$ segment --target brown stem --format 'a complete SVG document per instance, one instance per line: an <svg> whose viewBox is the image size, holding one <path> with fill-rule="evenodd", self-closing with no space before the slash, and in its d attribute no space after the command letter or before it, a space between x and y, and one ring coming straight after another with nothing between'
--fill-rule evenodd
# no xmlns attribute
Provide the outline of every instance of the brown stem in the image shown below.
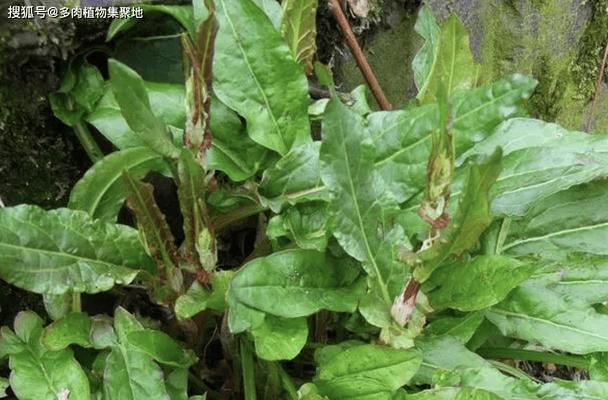
<svg viewBox="0 0 608 400"><path fill-rule="evenodd" d="M366 81L372 93L381 109L387 111L392 109L392 106L386 97L369 64L354 34L338 0L329 0L329 9L336 20L344 36L345 41L354 57L360 70Z"/></svg>
<svg viewBox="0 0 608 400"><path fill-rule="evenodd" d="M605 47L604 56L601 64L600 71L596 84L596 88L591 108L590 112L585 129L588 132L591 128L594 119L595 109L596 111L597 102L600 96L602 86L602 82L604 78L606 65L608 61L608 42Z"/></svg>

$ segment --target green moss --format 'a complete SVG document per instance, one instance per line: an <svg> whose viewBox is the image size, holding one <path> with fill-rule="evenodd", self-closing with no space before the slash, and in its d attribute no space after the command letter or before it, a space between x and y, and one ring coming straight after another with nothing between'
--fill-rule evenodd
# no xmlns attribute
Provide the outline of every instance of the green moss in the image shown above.
<svg viewBox="0 0 608 400"><path fill-rule="evenodd" d="M572 129L581 129L594 91L595 82L601 60L602 50L608 38L608 0L600 0L593 2L593 14L585 28L577 27L576 0L528 0L524 2L507 1L503 2L488 1L483 3L482 18L484 36L482 44L482 63L486 80L491 80L515 71L532 75L539 80L539 85L529 103L530 112L533 116L551 121L556 121ZM594 129L608 131L608 125L598 120Z"/></svg>
<svg viewBox="0 0 608 400"><path fill-rule="evenodd" d="M413 29L415 21L414 15L406 15L402 21L391 30L378 32L366 47L365 54L382 87L390 102L396 107L404 106L413 94L413 74L410 67L411 62L422 42ZM344 84L342 90L348 91L365 82L355 62L352 60L338 67L337 74L338 80ZM369 103L376 105L373 101Z"/></svg>

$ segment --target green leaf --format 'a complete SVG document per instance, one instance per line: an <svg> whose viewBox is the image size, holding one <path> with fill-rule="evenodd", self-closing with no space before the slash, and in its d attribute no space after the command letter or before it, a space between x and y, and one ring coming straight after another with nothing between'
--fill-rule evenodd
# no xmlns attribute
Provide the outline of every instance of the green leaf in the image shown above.
<svg viewBox="0 0 608 400"><path fill-rule="evenodd" d="M418 256L423 263L416 267L413 272L414 277L420 282L426 281L437 268L448 258L452 255L458 257L477 244L479 237L491 222L489 190L496 180L501 170L501 153L499 148L490 158L480 164L474 164L470 166L464 186L464 192L460 199L456 214L435 244Z"/></svg>
<svg viewBox="0 0 608 400"><path fill-rule="evenodd" d="M584 354L608 350L608 335L605 328L608 323L608 316L599 313L590 307L582 307L567 296L557 293L546 287L531 282L524 284L512 291L510 295L501 303L493 307L486 313L486 317L499 328L503 335L542 344L545 348L565 351L576 354Z"/></svg>
<svg viewBox="0 0 608 400"><path fill-rule="evenodd" d="M279 3L275 0L252 0L266 15L270 20L273 26L278 29L281 24L282 15L283 11Z"/></svg>
<svg viewBox="0 0 608 400"><path fill-rule="evenodd" d="M179 368L169 373L167 377L165 382L167 391L171 400L188 400L188 368Z"/></svg>
<svg viewBox="0 0 608 400"><path fill-rule="evenodd" d="M322 253L310 250L287 250L252 260L243 266L232 279L229 295L246 306L277 316L288 318L307 316L323 309L339 312L353 312L356 308L359 299L363 293L363 282L359 280L353 282L358 269L343 260L333 259ZM280 302L275 301L280 298Z"/></svg>
<svg viewBox="0 0 608 400"><path fill-rule="evenodd" d="M185 28L193 38L194 36L195 28L193 10L192 6L172 5L164 5L142 4L138 6L144 10L144 18L149 14L160 13L165 14L173 18ZM106 35L106 42L113 40L118 34L127 30L134 26L139 19L133 17L131 18L113 20Z"/></svg>
<svg viewBox="0 0 608 400"><path fill-rule="evenodd" d="M129 344L128 337L134 332L145 330L138 321L124 309L119 307L115 312L115 328L118 335L119 341L112 349L106 360L106 365L104 371L104 395L109 400L143 400L147 399L166 400L168 397L161 369L148 354L136 349Z"/></svg>
<svg viewBox="0 0 608 400"><path fill-rule="evenodd" d="M568 253L575 252L600 255L608 255L606 240L608 236L608 213L604 206L608 200L608 186L603 180L593 183L579 186L556 194L543 200L532 207L523 219L515 221L511 224L508 236L503 246L503 252L514 255L537 255L547 258L564 258Z"/></svg>
<svg viewBox="0 0 608 400"><path fill-rule="evenodd" d="M480 311L468 313L463 317L442 317L434 321L425 327L424 332L431 336L440 336L447 335L452 337L465 344L471 339L484 320L484 313Z"/></svg>
<svg viewBox="0 0 608 400"><path fill-rule="evenodd" d="M0 398L4 398L7 396L6 391L9 387L9 383L8 379L1 377L0 378Z"/></svg>
<svg viewBox="0 0 608 400"><path fill-rule="evenodd" d="M79 61L79 65L73 69L70 64L60 88L49 95L49 101L54 114L58 118L68 126L73 126L78 123L83 115L91 111L94 107L96 103L102 96L104 84L103 77L98 69L85 60Z"/></svg>
<svg viewBox="0 0 608 400"><path fill-rule="evenodd" d="M482 255L469 261L465 260L455 262L437 270L431 276L429 280L430 291L426 291L433 309L438 310L449 308L465 311L471 311L480 310L496 304L505 298L511 290L530 277L536 269L535 265L528 263L523 263L512 258L500 256Z"/></svg>
<svg viewBox="0 0 608 400"><path fill-rule="evenodd" d="M153 271L150 260L141 244L136 230L127 226L110 224L101 220L93 220L85 212L66 209L46 211L34 206L22 205L16 207L0 209L0 277L15 286L37 293L60 294L70 291L92 293L108 290L115 284L128 284L136 277L138 268Z"/></svg>
<svg viewBox="0 0 608 400"><path fill-rule="evenodd" d="M212 169L220 170L228 175L231 180L238 182L248 179L257 172L267 156L268 150L253 141L248 135L237 114L217 99L212 96L211 105L211 116L210 126L213 133L212 146L207 155L208 167Z"/></svg>
<svg viewBox="0 0 608 400"><path fill-rule="evenodd" d="M122 114L129 126L144 143L151 149L166 157L175 158L179 156L179 151L172 142L165 124L162 120L154 115L150 103L142 78L133 70L127 66L115 60L110 59L108 62L110 75L110 83L116 100L120 107Z"/></svg>
<svg viewBox="0 0 608 400"><path fill-rule="evenodd" d="M413 67L416 67L418 78L419 92L416 98L423 104L433 102L440 82L445 84L448 97L459 91L474 87L478 78L479 68L475 63L469 47L469 37L466 29L455 14L451 15L441 28L441 31L437 37L436 27L429 21L430 17L423 10L423 22L429 26L420 29L428 42L423 50L420 60L414 60Z"/></svg>
<svg viewBox="0 0 608 400"><path fill-rule="evenodd" d="M492 191L494 199L491 209L495 215L523 216L532 205L546 197L575 185L608 176L608 135L588 135L584 133L568 131L557 125L530 119L513 119L502 124L495 133L463 155L461 160L470 155L484 155L490 153L499 145L504 151L503 170Z"/></svg>
<svg viewBox="0 0 608 400"><path fill-rule="evenodd" d="M308 86L304 75L291 56L289 50L278 32L274 29L265 15L251 0L217 0L217 15L220 25L216 43L214 78L214 90L219 99L246 119L249 135L254 141L283 155L293 146L311 141L308 114ZM244 26L248 27L247 32L240 30ZM238 82L233 76L239 76Z"/></svg>
<svg viewBox="0 0 608 400"><path fill-rule="evenodd" d="M162 364L177 368L186 368L193 364L196 360L196 356L185 350L169 336L163 332L149 329L145 330L137 330L129 333L127 337L128 343L142 352L147 354L155 360Z"/></svg>
<svg viewBox="0 0 608 400"><path fill-rule="evenodd" d="M308 325L305 317L289 319L266 315L262 324L252 329L251 332L255 341L255 349L257 356L267 361L280 360L290 360L296 357L300 352L306 343L308 336Z"/></svg>
<svg viewBox="0 0 608 400"><path fill-rule="evenodd" d="M269 206L276 214L286 205L292 205L302 202L318 200L327 200L327 194L320 175L321 164L319 158L319 150L322 143L315 142L295 147L274 165L265 171L259 189L262 203Z"/></svg>
<svg viewBox="0 0 608 400"><path fill-rule="evenodd" d="M557 379L554 381L541 386L539 393L539 397L543 400L558 400L603 399L608 397L608 383L590 380L584 381L565 381Z"/></svg>
<svg viewBox="0 0 608 400"><path fill-rule="evenodd" d="M140 233L148 248L149 254L156 262L158 271L162 279L171 276L172 270L177 266L177 250L175 246L175 240L164 215L157 205L154 197L152 185L135 180L126 170L123 174L123 181L127 197L127 205L136 218Z"/></svg>
<svg viewBox="0 0 608 400"><path fill-rule="evenodd" d="M323 252L327 246L328 238L327 225L328 219L326 203L317 202L299 205L285 209L283 213L272 218L269 222L267 228L267 234L270 239L276 239L284 236L294 241L299 248L315 250Z"/></svg>
<svg viewBox="0 0 608 400"><path fill-rule="evenodd" d="M396 202L385 189L382 178L373 168L374 156L374 148L362 118L335 98L328 103L323 124L323 141L320 152L322 167L321 176L332 195L329 209L332 216L332 227L334 236L349 255L362 262L367 273L378 282L381 298L388 307L393 303L387 284L387 278L393 274L393 260L380 264L378 255L381 248L386 251L386 239L397 235L388 235L392 228L389 223L390 217L398 211ZM396 241L388 244L389 255L391 243L397 245Z"/></svg>
<svg viewBox="0 0 608 400"><path fill-rule="evenodd" d="M45 294L42 295L43 299L43 303L45 310L51 319L55 321L60 319L64 317L69 314L72 310L73 304L74 294L70 292L67 292L59 295Z"/></svg>
<svg viewBox="0 0 608 400"><path fill-rule="evenodd" d="M86 211L95 219L104 219L110 221L115 221L126 197L125 189L122 179L123 171L128 171L136 180L145 177L151 170L166 174L170 174L168 165L159 154L145 147L136 147L112 153L93 165L81 179L77 182L72 191L70 197L69 208Z"/></svg>
<svg viewBox="0 0 608 400"><path fill-rule="evenodd" d="M503 398L491 392L482 389L447 387L440 387L442 388L429 389L413 394L406 394L401 397L398 397L393 400L503 400Z"/></svg>
<svg viewBox="0 0 608 400"><path fill-rule="evenodd" d="M428 85L427 81L431 73L437 52L441 30L431 10L427 5L420 8L414 28L417 33L426 40L412 61L412 68L416 85L419 91L426 85Z"/></svg>
<svg viewBox="0 0 608 400"><path fill-rule="evenodd" d="M399 111L371 113L367 118L376 151L375 166L384 178L389 188L400 203L419 193L426 185L426 168L431 146L430 133L439 127L438 110L436 105L428 105L422 107ZM535 80L516 74L490 84L473 90L457 93L450 101L451 106L452 126L456 156L460 156L475 143L490 135L498 124L505 120L525 113L523 102L530 95L536 84ZM490 155L496 149L494 145L483 154Z"/></svg>
<svg viewBox="0 0 608 400"><path fill-rule="evenodd" d="M46 327L43 334L42 339L44 346L53 351L59 351L64 349L73 344L83 347L91 347L89 336L90 338L91 323L90 318L85 313L70 313L65 317Z"/></svg>
<svg viewBox="0 0 608 400"><path fill-rule="evenodd" d="M501 398L510 400L525 399L536 399L537 386L530 380L516 379L502 374L487 361L469 350L455 339L448 336L443 337L418 339L416 344L417 348L423 356L422 366L412 381L413 384L420 385L456 386L466 388L483 390L494 393Z"/></svg>
<svg viewBox="0 0 608 400"><path fill-rule="evenodd" d="M186 293L178 298L175 305L175 313L179 319L187 319L192 317L206 309L211 309L219 312L223 312L227 306L225 298L231 280L234 275L234 271L229 270L227 271L219 271L210 275L210 281L212 288L210 291L197 282L193 283Z"/></svg>
<svg viewBox="0 0 608 400"><path fill-rule="evenodd" d="M306 74L311 74L313 70L313 65L316 49L316 18L317 4L318 0L287 0L282 3L283 15L281 22L281 32L287 43L295 60L303 67Z"/></svg>
<svg viewBox="0 0 608 400"><path fill-rule="evenodd" d="M333 351L332 346L321 349L315 357L318 362L317 372L314 381L320 393L334 400L367 398L382 399L390 399L393 393L402 386L409 382L420 366L422 361L417 352L410 350L401 350L383 346L365 344L353 346L339 351ZM330 352L326 355L322 354Z"/></svg>
<svg viewBox="0 0 608 400"><path fill-rule="evenodd" d="M11 375L10 379L11 389L17 398L27 400L55 400L69 394L69 399L80 400L90 400L90 390L87 376L75 359L71 350L65 349L58 351L47 351L40 343L42 331L42 321L34 312L20 312L15 321L15 330L21 342L22 351L10 352L10 361ZM0 345L1 347L5 339L3 334Z"/></svg>
<svg viewBox="0 0 608 400"><path fill-rule="evenodd" d="M105 87L105 93L92 112L86 116L86 120L90 123L120 150L125 148L145 146L146 142L130 128L123 115L109 83ZM145 81L143 84L148 96L151 108L159 118L168 125L182 128L185 124L186 119L185 98L185 89L183 85L166 83L151 82Z"/></svg>

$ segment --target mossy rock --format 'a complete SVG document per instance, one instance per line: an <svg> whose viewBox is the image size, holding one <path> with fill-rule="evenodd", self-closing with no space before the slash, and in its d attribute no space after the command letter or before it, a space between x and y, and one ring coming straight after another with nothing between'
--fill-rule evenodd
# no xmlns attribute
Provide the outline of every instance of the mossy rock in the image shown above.
<svg viewBox="0 0 608 400"><path fill-rule="evenodd" d="M379 82L389 100L395 108L403 107L416 94L413 76L410 65L417 51L422 44L422 39L413 31L416 17L414 13L398 12L390 17L397 20L393 26L386 30L380 30L368 38L364 51L366 57L376 75ZM349 51L344 49L344 57L340 61L336 72L337 80L343 84L342 91L349 91L360 85L366 83ZM369 104L376 105L371 100Z"/></svg>
<svg viewBox="0 0 608 400"><path fill-rule="evenodd" d="M513 72L525 73L533 76L539 80L539 84L529 103L529 110L533 116L550 121L556 121L571 129L583 129L590 108L601 61L602 51L608 39L608 0L453 0L447 1L429 0L429 4L442 19L454 11L463 21L471 33L471 44L475 55L481 63L485 79L489 81ZM608 132L608 126L603 115L608 111L605 100L600 99L596 120L592 130Z"/></svg>

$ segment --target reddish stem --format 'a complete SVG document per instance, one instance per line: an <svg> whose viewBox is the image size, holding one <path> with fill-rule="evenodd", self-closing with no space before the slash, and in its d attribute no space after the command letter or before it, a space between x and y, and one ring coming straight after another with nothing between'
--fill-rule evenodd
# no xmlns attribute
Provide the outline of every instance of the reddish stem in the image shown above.
<svg viewBox="0 0 608 400"><path fill-rule="evenodd" d="M329 0L329 9L336 20L344 36L345 41L354 57L360 70L366 81L375 99L382 110L387 111L391 110L392 106L386 97L361 48L358 43L356 38L338 0Z"/></svg>
<svg viewBox="0 0 608 400"><path fill-rule="evenodd" d="M606 65L608 61L608 44L607 42L605 49L604 55L600 69L600 72L596 84L596 88L591 108L590 112L585 129L588 132L591 128L594 118L595 111L597 106L597 102L600 96L602 86L602 82L604 78Z"/></svg>

